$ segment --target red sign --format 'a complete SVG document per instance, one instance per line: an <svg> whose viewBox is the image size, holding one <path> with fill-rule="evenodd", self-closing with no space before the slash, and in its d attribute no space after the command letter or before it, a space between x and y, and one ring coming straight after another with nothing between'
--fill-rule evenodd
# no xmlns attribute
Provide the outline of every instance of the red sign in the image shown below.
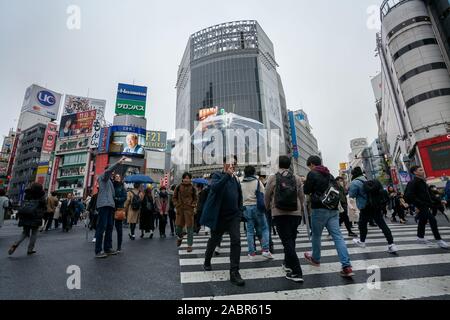
<svg viewBox="0 0 450 320"><path fill-rule="evenodd" d="M418 142L418 146L421 158L427 178L437 178L445 176L450 176L450 135L442 136Z"/></svg>
<svg viewBox="0 0 450 320"><path fill-rule="evenodd" d="M53 123L48 123L44 138L44 144L43 142L42 152L49 153L51 153L54 149L56 141L57 133L57 125Z"/></svg>
<svg viewBox="0 0 450 320"><path fill-rule="evenodd" d="M61 124L59 136L61 138L67 138L91 133L93 128L94 121L96 120L96 110L89 111L63 116L61 119Z"/></svg>
<svg viewBox="0 0 450 320"><path fill-rule="evenodd" d="M394 185L399 185L399 182L397 174L397 170L395 168L391 168L391 175L393 182Z"/></svg>
<svg viewBox="0 0 450 320"><path fill-rule="evenodd" d="M100 154L96 156L95 173L93 191L96 192L98 185L98 176L99 176L104 173L105 169L108 164L109 160L109 155L107 154Z"/></svg>
<svg viewBox="0 0 450 320"><path fill-rule="evenodd" d="M55 157L54 162L52 173L53 173L52 179L50 187L51 192L55 191L56 189L56 183L59 170L58 171L60 162L60 157Z"/></svg>

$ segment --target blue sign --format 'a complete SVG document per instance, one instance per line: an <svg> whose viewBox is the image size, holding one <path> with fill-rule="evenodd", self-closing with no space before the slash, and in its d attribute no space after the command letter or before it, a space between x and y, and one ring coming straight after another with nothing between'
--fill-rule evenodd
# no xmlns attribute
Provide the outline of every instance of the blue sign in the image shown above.
<svg viewBox="0 0 450 320"><path fill-rule="evenodd" d="M288 114L290 123L291 130L291 134L293 149L293 157L296 159L300 158L299 157L298 146L297 141L295 124L294 115L292 111L291 110Z"/></svg>
<svg viewBox="0 0 450 320"><path fill-rule="evenodd" d="M51 92L47 91L40 91L39 93L38 91L37 97L38 101L43 105L48 107L52 106L56 103L56 99L54 95Z"/></svg>
<svg viewBox="0 0 450 320"><path fill-rule="evenodd" d="M119 83L118 87L117 98L119 100L126 100L141 101L146 102L147 94L147 87L131 85Z"/></svg>
<svg viewBox="0 0 450 320"><path fill-rule="evenodd" d="M400 171L399 173L400 179L402 184L406 184L411 181L411 176L408 172L404 171Z"/></svg>

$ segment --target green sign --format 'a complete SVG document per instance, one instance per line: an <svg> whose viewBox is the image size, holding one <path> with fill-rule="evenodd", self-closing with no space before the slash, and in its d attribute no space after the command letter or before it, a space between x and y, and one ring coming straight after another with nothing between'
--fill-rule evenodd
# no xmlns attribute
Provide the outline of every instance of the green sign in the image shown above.
<svg viewBox="0 0 450 320"><path fill-rule="evenodd" d="M116 103L116 114L121 115L119 114L124 114L140 116L145 116L145 102L141 101L129 100L124 100L118 99Z"/></svg>

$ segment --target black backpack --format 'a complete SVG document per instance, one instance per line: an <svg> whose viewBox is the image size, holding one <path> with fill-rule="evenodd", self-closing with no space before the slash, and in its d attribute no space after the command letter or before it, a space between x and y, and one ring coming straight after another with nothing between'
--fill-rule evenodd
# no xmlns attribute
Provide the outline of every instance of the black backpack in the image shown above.
<svg viewBox="0 0 450 320"><path fill-rule="evenodd" d="M298 211L298 198L297 181L295 177L292 173L288 172L287 176L279 173L276 174L276 182L274 202L275 202L275 208L285 211Z"/></svg>
<svg viewBox="0 0 450 320"><path fill-rule="evenodd" d="M375 209L381 209L383 205L384 201L383 188L381 184L378 180L371 180L365 181L359 180L364 183L363 184L363 189L365 192L367 196L367 203L366 207L374 208Z"/></svg>
<svg viewBox="0 0 450 320"><path fill-rule="evenodd" d="M23 204L18 211L18 215L20 219L29 219L38 218L43 215L40 214L41 210L39 210L40 208L40 200L25 200Z"/></svg>
<svg viewBox="0 0 450 320"><path fill-rule="evenodd" d="M142 204L142 203L138 192L137 196L134 192L131 191L132 195L133 195L131 203L131 207L133 211L134 209L135 211L140 209Z"/></svg>

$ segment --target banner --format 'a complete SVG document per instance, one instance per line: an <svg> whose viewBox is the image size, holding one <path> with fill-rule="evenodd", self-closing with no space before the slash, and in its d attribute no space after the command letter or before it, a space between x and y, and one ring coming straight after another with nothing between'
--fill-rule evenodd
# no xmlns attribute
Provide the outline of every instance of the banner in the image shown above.
<svg viewBox="0 0 450 320"><path fill-rule="evenodd" d="M110 137L109 135L110 131L110 127L103 127L105 128L101 128L100 135L100 140L98 149L98 153L105 153L109 152L109 141Z"/></svg>
<svg viewBox="0 0 450 320"><path fill-rule="evenodd" d="M88 111L70 115L66 115L61 118L61 123L59 135L59 138L62 139L80 136L81 135L88 135L92 133L93 125L96 118L96 110Z"/></svg>
<svg viewBox="0 0 450 320"><path fill-rule="evenodd" d="M56 190L56 184L57 180L58 172L60 161L60 157L55 157L54 160L52 174L52 178L50 188L50 192L52 192Z"/></svg>
<svg viewBox="0 0 450 320"><path fill-rule="evenodd" d="M66 95L63 111L63 116L68 115L73 115L78 113L90 111L95 110L98 120L103 120L105 112L106 104L106 100L94 99L83 97L78 96Z"/></svg>
<svg viewBox="0 0 450 320"><path fill-rule="evenodd" d="M89 148L96 149L98 149L100 141L101 124L99 120L97 119L96 119L93 124L91 139L90 138Z"/></svg>
<svg viewBox="0 0 450 320"><path fill-rule="evenodd" d="M115 111L117 115L132 115L145 117L146 104L147 94L147 87L138 86L119 83L118 86L117 98L116 103L116 107Z"/></svg>
<svg viewBox="0 0 450 320"><path fill-rule="evenodd" d="M145 144L146 148L152 149L165 150L167 147L167 132L153 131L147 131L146 138L146 142Z"/></svg>
<svg viewBox="0 0 450 320"><path fill-rule="evenodd" d="M53 91L47 89L33 84L27 88L23 104L22 106L21 113L26 112L35 113L54 120L58 119L59 108L62 95Z"/></svg>
<svg viewBox="0 0 450 320"><path fill-rule="evenodd" d="M54 149L56 141L57 135L57 125L53 123L48 123L47 127L45 132L43 145L42 150L43 153L51 153Z"/></svg>

